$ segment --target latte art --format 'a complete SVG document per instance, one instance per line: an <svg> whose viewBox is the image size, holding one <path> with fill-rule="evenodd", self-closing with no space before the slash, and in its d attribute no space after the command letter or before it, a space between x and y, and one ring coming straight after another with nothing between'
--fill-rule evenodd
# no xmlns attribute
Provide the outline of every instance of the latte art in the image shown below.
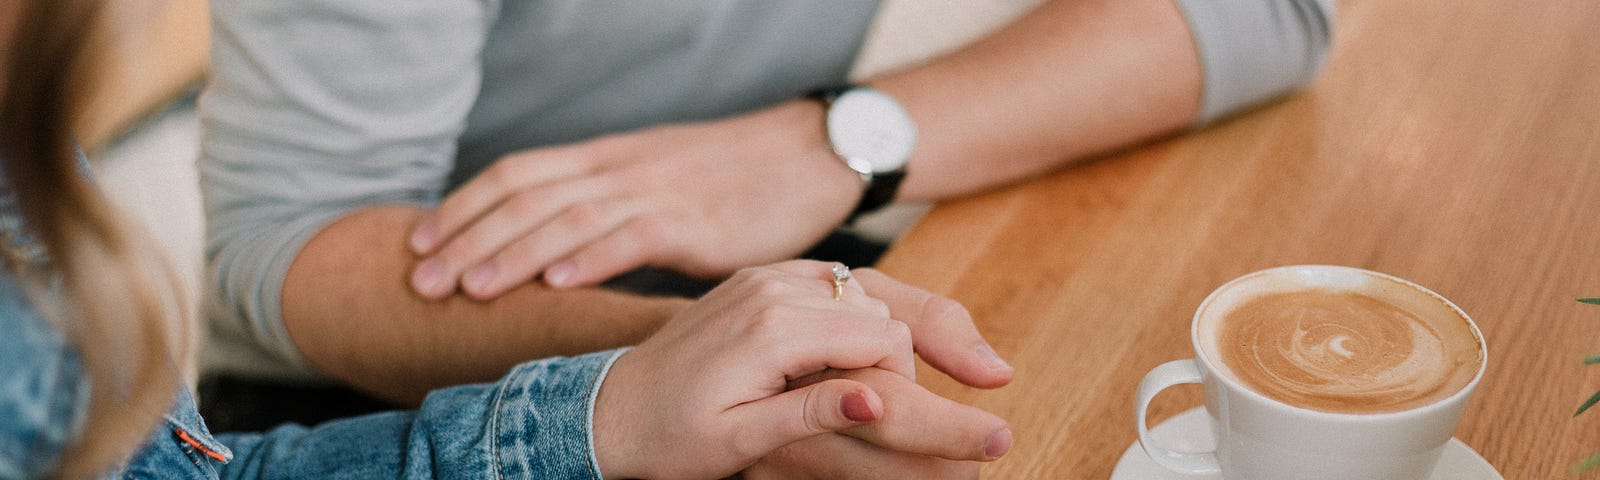
<svg viewBox="0 0 1600 480"><path fill-rule="evenodd" d="M1222 362L1231 374L1251 389L1292 405L1331 412L1364 413L1403 410L1435 402L1462 389L1475 376L1480 348L1463 320L1431 318L1360 292L1305 290L1264 294L1243 301L1223 315L1216 333Z"/></svg>

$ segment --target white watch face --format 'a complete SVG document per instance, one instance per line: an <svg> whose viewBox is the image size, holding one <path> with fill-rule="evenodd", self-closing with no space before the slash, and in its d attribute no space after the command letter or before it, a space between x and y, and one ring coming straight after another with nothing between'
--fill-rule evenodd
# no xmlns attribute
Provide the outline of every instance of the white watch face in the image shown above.
<svg viewBox="0 0 1600 480"><path fill-rule="evenodd" d="M844 158L851 167L861 173L878 173L894 171L903 167L909 158L916 141L916 127L903 107L890 96L869 88L855 88L844 93L834 100L827 116L827 129L830 141L837 154ZM869 165L871 171L861 172L862 168Z"/></svg>

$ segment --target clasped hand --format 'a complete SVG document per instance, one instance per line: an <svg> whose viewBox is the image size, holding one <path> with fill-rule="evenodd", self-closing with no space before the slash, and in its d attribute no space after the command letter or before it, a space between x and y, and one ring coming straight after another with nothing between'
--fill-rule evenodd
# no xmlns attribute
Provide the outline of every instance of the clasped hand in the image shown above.
<svg viewBox="0 0 1600 480"><path fill-rule="evenodd" d="M1011 435L1003 420L987 412L939 397L916 385L913 352L965 383L991 388L1008 382L1012 371L982 340L958 304L867 269L857 271L840 301L833 298L828 263L792 261L771 266L745 269L669 320L660 331L617 360L601 387L594 412L593 432L597 458L606 478L720 478L743 471L747 477L788 476L793 473L837 479L847 473L893 472L925 478L975 475L975 461L993 460L1010 448Z"/></svg>

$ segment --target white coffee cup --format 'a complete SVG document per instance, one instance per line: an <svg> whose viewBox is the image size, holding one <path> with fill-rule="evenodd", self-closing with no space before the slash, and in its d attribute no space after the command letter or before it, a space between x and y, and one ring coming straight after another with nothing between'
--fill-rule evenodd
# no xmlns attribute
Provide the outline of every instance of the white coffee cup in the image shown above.
<svg viewBox="0 0 1600 480"><path fill-rule="evenodd" d="M1465 313L1441 296L1411 282L1379 273L1347 267L1316 265L1278 267L1249 274L1227 283L1210 294L1197 310L1190 330L1196 358L1168 362L1153 369L1141 382L1134 404L1140 445L1155 462L1172 471L1189 474L1220 474L1231 480L1330 480L1423 479L1428 478L1483 373L1486 353L1480 331ZM1210 308L1269 290L1362 289L1375 280L1390 285L1385 294L1411 296L1410 300L1431 300L1466 322L1479 347L1478 363L1470 382L1451 395L1415 408L1377 413L1333 413L1295 406L1254 391L1230 375L1214 354L1203 347L1202 323L1214 322L1228 310ZM1185 383L1201 383L1216 451L1203 453L1177 452L1153 443L1146 421L1147 408L1152 398L1163 389Z"/></svg>

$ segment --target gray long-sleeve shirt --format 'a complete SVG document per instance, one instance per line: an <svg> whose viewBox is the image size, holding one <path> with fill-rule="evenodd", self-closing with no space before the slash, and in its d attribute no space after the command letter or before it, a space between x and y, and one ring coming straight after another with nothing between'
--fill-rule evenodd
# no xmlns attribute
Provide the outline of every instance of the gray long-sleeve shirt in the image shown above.
<svg viewBox="0 0 1600 480"><path fill-rule="evenodd" d="M221 341L253 348L285 366L304 370L304 363L281 321L280 293L289 265L306 242L326 224L360 207L383 203L430 204L505 153L661 123L713 118L765 106L844 79L878 5L875 1L805 2L718 0L587 1L583 0L346 0L212 0L213 30L210 80L199 102L203 128L200 170L207 220L207 316ZM1312 78L1328 45L1333 0L1176 0L1187 19L1200 54L1205 80L1200 118L1201 123L1292 89Z"/></svg>

